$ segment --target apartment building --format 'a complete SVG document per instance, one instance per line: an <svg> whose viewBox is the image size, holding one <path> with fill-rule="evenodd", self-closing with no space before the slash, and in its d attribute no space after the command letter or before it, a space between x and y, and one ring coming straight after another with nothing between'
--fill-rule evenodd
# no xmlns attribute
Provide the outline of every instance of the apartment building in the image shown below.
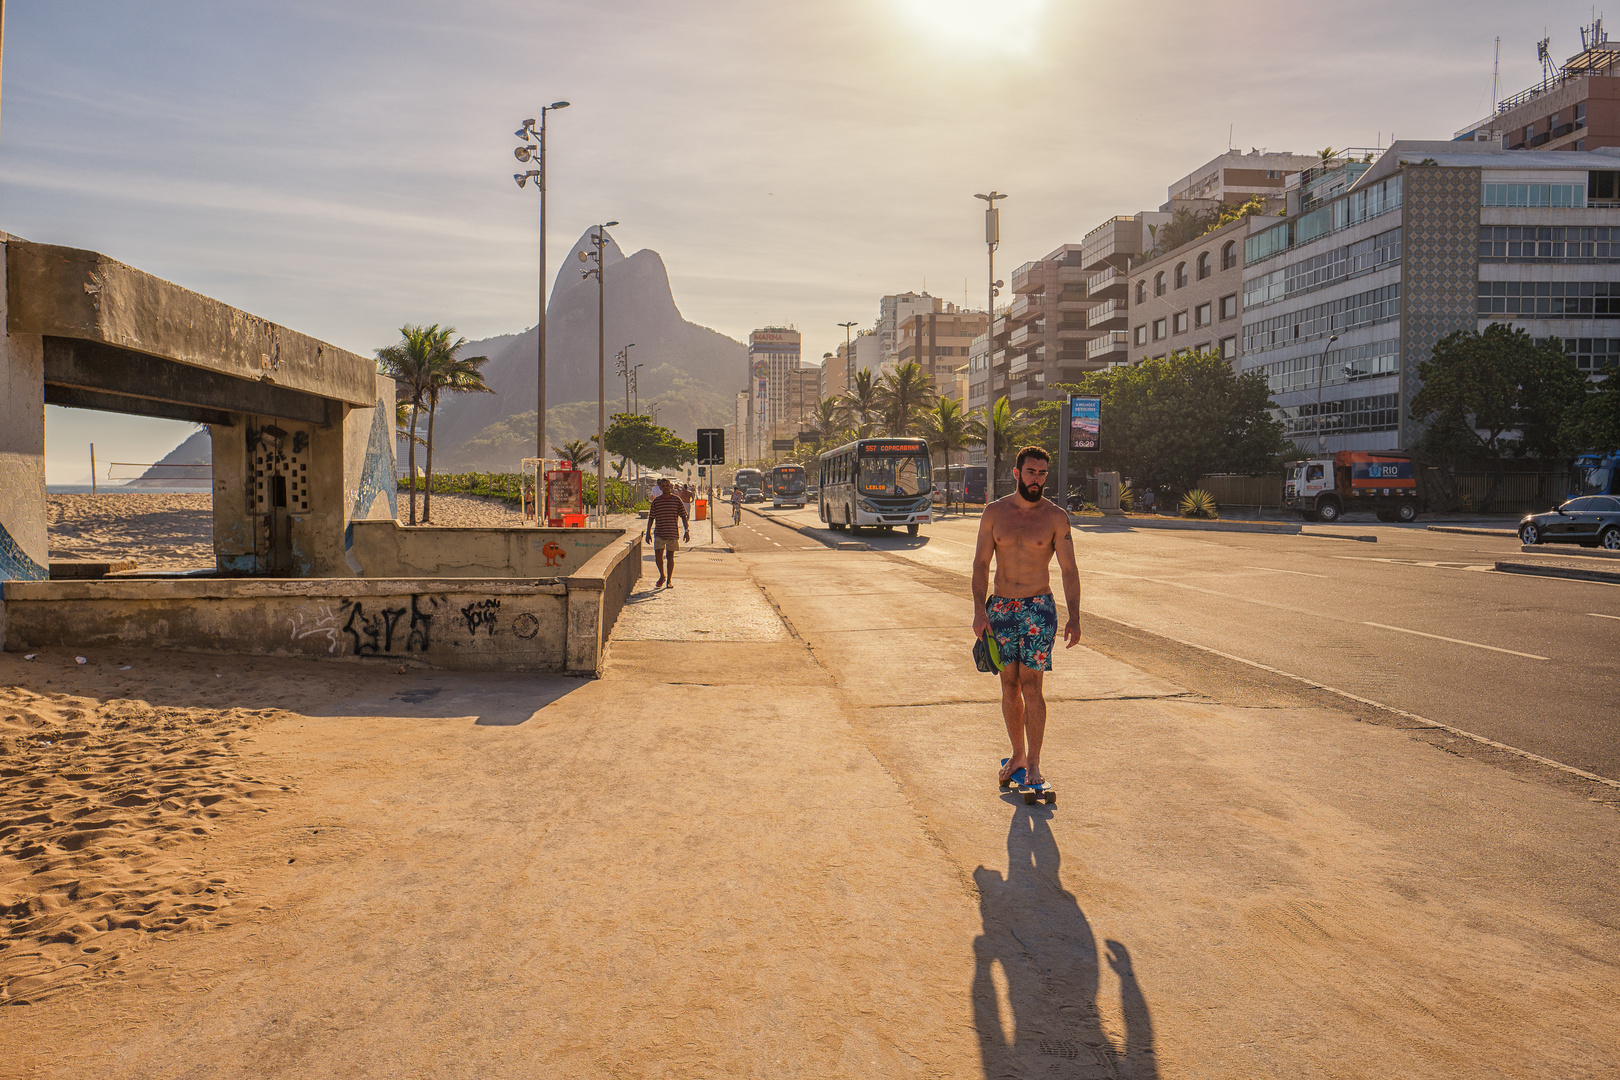
<svg viewBox="0 0 1620 1080"><path fill-rule="evenodd" d="M789 376L800 368L801 335L792 326L769 326L753 331L749 337L749 350L751 405L751 420L750 459L761 457L769 452L771 439L782 436L775 434L790 396Z"/></svg>
<svg viewBox="0 0 1620 1080"><path fill-rule="evenodd" d="M871 366L876 373L886 363L892 365L895 361L901 326L914 315L943 311L943 300L926 293L905 292L881 297L879 317L875 327L877 338L876 342L881 354Z"/></svg>
<svg viewBox="0 0 1620 1080"><path fill-rule="evenodd" d="M942 311L914 314L900 325L896 344L895 363L917 362L930 378L937 395L956 397L956 369L967 365L972 339L985 333L989 315L981 311L964 311L948 303Z"/></svg>
<svg viewBox="0 0 1620 1080"><path fill-rule="evenodd" d="M1257 195L1277 200L1283 196L1288 175L1310 168L1319 161L1318 156L1252 149L1248 154L1233 149L1211 160L1169 186L1165 203L1160 207L1160 211L1173 211L1180 207L1211 207L1221 204L1242 205Z"/></svg>
<svg viewBox="0 0 1620 1080"><path fill-rule="evenodd" d="M1507 149L1584 151L1620 145L1620 51L1610 45L1600 19L1581 29L1584 48L1561 65L1548 67L1540 83L1500 101L1492 115L1455 133L1454 141L1499 143Z"/></svg>
<svg viewBox="0 0 1620 1080"><path fill-rule="evenodd" d="M1247 218L1227 224L1173 250L1134 266L1130 275L1129 331L1112 329L1092 343L1091 354L1096 359L1123 359L1134 364L1150 357L1162 357L1177 350L1217 351L1237 369L1241 346L1244 241L1250 227Z"/></svg>
<svg viewBox="0 0 1620 1080"><path fill-rule="evenodd" d="M1460 329L1483 329L1494 321L1510 322L1539 338L1560 339L1581 370L1596 371L1620 350L1620 147L1589 151L1514 151L1484 142L1396 142L1369 164L1342 192L1321 200L1294 194L1299 208L1284 219L1250 218L1245 236L1240 351L1241 370L1264 372L1286 431L1304 446L1325 435L1327 451L1406 448L1422 433L1408 407L1421 385L1417 370L1441 337Z"/></svg>

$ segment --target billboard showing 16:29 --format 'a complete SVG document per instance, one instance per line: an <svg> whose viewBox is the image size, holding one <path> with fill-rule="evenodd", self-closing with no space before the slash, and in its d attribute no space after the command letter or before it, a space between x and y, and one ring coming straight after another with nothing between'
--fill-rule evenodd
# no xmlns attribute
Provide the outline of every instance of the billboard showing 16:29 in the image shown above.
<svg viewBox="0 0 1620 1080"><path fill-rule="evenodd" d="M1068 449L1072 452L1097 452L1100 448L1100 397L1071 395L1068 400Z"/></svg>

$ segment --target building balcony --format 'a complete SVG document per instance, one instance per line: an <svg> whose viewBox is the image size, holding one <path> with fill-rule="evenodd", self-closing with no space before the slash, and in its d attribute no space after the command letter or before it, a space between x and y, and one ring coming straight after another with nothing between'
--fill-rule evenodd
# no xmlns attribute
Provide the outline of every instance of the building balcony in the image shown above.
<svg viewBox="0 0 1620 1080"><path fill-rule="evenodd" d="M1027 293L1019 296L1010 307L1008 315L1010 321L1020 321L1039 314L1044 310L1045 298L1044 293Z"/></svg>
<svg viewBox="0 0 1620 1080"><path fill-rule="evenodd" d="M1086 288L1088 298L1094 301L1108 299L1124 299L1128 296L1129 275L1115 266L1110 266L1102 270L1091 274L1087 279Z"/></svg>
<svg viewBox="0 0 1620 1080"><path fill-rule="evenodd" d="M1105 330L1123 328L1127 320L1128 309L1125 300L1110 300L1094 306L1087 311L1086 328L1094 330Z"/></svg>
<svg viewBox="0 0 1620 1080"><path fill-rule="evenodd" d="M1125 330L1112 330L1089 342L1086 348L1086 361L1093 363L1106 362L1125 359L1129 348L1129 333Z"/></svg>
<svg viewBox="0 0 1620 1080"><path fill-rule="evenodd" d="M1046 331L1046 324L1043 318L1019 326L1008 335L1008 348L1014 350L1024 348L1036 342L1044 336Z"/></svg>
<svg viewBox="0 0 1620 1080"><path fill-rule="evenodd" d="M1080 319L1070 319L1059 322L1055 328L1057 334L1060 339L1065 338L1082 337L1088 340L1096 335L1097 329L1089 326L1087 321ZM1120 318L1124 318L1123 311Z"/></svg>
<svg viewBox="0 0 1620 1080"><path fill-rule="evenodd" d="M1064 264L1057 269L1057 281L1061 284L1085 284L1092 272L1079 265Z"/></svg>
<svg viewBox="0 0 1620 1080"><path fill-rule="evenodd" d="M1038 280L1032 281L1032 272L1042 265L1037 259L1025 263L1014 270L1010 278L1012 288L1015 293L1023 293L1040 284Z"/></svg>

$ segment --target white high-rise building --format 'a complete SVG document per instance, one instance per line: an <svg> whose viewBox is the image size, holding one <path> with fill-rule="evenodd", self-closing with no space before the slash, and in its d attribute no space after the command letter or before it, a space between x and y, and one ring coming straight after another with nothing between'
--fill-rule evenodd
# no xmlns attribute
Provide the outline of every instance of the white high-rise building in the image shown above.
<svg viewBox="0 0 1620 1080"><path fill-rule="evenodd" d="M769 326L751 332L749 340L751 410L755 429L754 459L770 453L773 438L790 438L797 433L796 403L788 400L797 390L797 383L790 384L790 371L795 379L800 366L801 335L790 326ZM785 426L786 434L777 433L778 426Z"/></svg>

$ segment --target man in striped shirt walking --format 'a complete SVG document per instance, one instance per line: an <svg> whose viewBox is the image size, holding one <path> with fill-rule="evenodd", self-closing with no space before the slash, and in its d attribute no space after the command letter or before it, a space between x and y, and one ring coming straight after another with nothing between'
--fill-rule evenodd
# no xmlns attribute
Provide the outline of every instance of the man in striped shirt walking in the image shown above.
<svg viewBox="0 0 1620 1080"><path fill-rule="evenodd" d="M678 519L686 542L690 542L689 523L685 501L673 489L673 483L665 477L658 481L659 494L651 501L645 538L652 541L659 577L655 587L673 586L674 556L679 547L677 524Z"/></svg>

